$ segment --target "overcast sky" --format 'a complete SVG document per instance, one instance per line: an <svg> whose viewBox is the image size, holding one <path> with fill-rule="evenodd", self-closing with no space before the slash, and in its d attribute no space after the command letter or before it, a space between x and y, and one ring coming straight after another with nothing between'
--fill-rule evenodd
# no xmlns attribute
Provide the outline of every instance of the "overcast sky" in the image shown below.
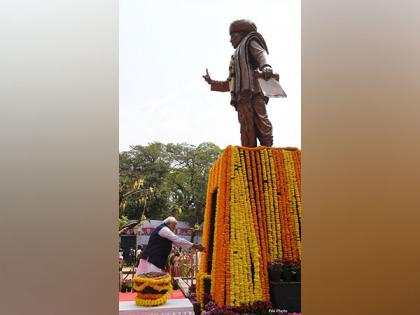
<svg viewBox="0 0 420 315"><path fill-rule="evenodd" d="M240 145L239 124L236 111L229 103L230 93L211 92L208 84L202 79L207 67L212 79L225 80L228 75L228 66L233 49L229 41L229 24L236 19L246 18L255 22L259 31L265 39L269 50L269 60L275 72L280 74L280 82L288 97L280 99L271 99L267 107L268 116L273 125L274 147L292 146L301 148L301 101L300 4L299 0L263 0L257 1L237 0L120 0L120 93L119 116L119 150L124 151L135 145L146 145L151 142L158 141L164 143L186 143L197 145L203 142L212 142L223 148L229 145Z"/></svg>

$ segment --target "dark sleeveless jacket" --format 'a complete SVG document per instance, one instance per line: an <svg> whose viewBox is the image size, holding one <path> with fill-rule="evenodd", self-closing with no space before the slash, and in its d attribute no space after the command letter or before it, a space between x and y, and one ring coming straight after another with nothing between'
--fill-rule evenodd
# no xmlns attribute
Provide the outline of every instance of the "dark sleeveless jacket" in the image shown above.
<svg viewBox="0 0 420 315"><path fill-rule="evenodd" d="M172 242L167 239L162 237L158 234L161 229L167 225L161 224L152 232L145 250L141 254L140 258L146 260L159 268L163 269L166 266L167 260L172 248Z"/></svg>

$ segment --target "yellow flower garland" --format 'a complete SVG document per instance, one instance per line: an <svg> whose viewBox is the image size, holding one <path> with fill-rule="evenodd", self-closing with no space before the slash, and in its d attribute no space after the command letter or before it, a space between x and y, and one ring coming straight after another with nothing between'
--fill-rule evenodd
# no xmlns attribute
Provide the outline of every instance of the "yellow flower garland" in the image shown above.
<svg viewBox="0 0 420 315"><path fill-rule="evenodd" d="M133 289L137 292L137 296L135 297L135 301L138 306L157 306L166 303L166 300L172 290L171 277L169 274L164 275L159 278L159 273L151 273L147 274L139 275L133 278ZM151 288L156 291L156 293L144 292L146 288ZM167 291L164 293L159 293L162 291Z"/></svg>
<svg viewBox="0 0 420 315"><path fill-rule="evenodd" d="M204 284L204 280L207 279L211 279L211 275L206 274L202 272L198 272L196 276L196 295L197 303L199 303L201 307L204 307Z"/></svg>
<svg viewBox="0 0 420 315"><path fill-rule="evenodd" d="M247 212L245 216L246 220L248 241L248 250L250 250L252 263L254 267L254 275L253 279L252 277L252 273L250 269L250 276L252 279L253 286L253 291L250 298L250 303L262 300L262 292L260 274L260 256L257 238L256 232L254 228L252 210L248 184L247 180L251 178L243 173L242 174L242 178L243 186L242 188L245 193L246 206L245 209ZM245 152L241 151L241 158L242 170L246 170L244 153Z"/></svg>
<svg viewBox="0 0 420 315"><path fill-rule="evenodd" d="M157 299L143 299L139 297L135 297L135 301L137 306L144 306L148 307L157 306L165 304L167 300L167 296L162 297Z"/></svg>
<svg viewBox="0 0 420 315"><path fill-rule="evenodd" d="M271 179L268 170L267 164L266 149L260 151L261 157L261 166L263 173L263 181L264 179L263 188L264 197L266 208L266 214L268 233L268 243L269 247L270 259L273 260L277 257L279 257L277 251L277 241L275 228L275 221L272 200L270 200L270 190L269 183Z"/></svg>

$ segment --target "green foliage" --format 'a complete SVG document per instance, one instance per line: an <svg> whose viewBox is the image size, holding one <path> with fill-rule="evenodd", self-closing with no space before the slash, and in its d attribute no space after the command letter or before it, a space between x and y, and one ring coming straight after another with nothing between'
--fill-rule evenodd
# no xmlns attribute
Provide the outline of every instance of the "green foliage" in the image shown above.
<svg viewBox="0 0 420 315"><path fill-rule="evenodd" d="M172 215L193 225L202 222L206 198L208 173L210 169L221 152L220 148L212 143L203 143L196 147L185 143L179 144L164 144L155 142L145 146L134 146L128 151L120 153L120 216L124 215L129 219L138 219L143 215L152 219L162 219L168 215Z"/></svg>
<svg viewBox="0 0 420 315"><path fill-rule="evenodd" d="M128 218L126 216L122 215L119 218L119 230L121 230L128 221Z"/></svg>

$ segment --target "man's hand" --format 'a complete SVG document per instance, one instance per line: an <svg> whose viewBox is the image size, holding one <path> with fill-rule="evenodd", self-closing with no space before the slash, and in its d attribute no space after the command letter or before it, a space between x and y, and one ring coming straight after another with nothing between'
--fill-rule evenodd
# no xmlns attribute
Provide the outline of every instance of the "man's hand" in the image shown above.
<svg viewBox="0 0 420 315"><path fill-rule="evenodd" d="M193 245L192 247L197 250L201 251L205 251L205 249L203 245L199 244L193 244Z"/></svg>
<svg viewBox="0 0 420 315"><path fill-rule="evenodd" d="M263 67L262 72L263 76L265 80L269 80L273 75L273 71L271 67L267 65Z"/></svg>
<svg viewBox="0 0 420 315"><path fill-rule="evenodd" d="M213 81L210 76L208 72L208 70L206 67L206 75L203 75L203 77L208 84L212 84Z"/></svg>

